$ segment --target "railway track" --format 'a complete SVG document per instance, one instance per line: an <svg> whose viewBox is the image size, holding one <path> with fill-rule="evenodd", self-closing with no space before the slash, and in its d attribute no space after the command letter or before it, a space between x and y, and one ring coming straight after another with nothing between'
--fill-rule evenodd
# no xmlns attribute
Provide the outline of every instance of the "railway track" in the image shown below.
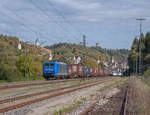
<svg viewBox="0 0 150 115"><path fill-rule="evenodd" d="M11 110L18 108L24 107L24 106L39 102L45 100L50 99L54 97L55 97L69 93L76 91L80 89L86 88L91 86L98 85L98 84L114 80L112 78L108 80L101 80L94 82L86 83L78 85L75 85L71 86L58 89L48 90L48 91L36 93L27 95L21 96L16 97L3 100L0 101L0 104L11 102L13 102L17 100L25 99L31 97L33 97L39 95L47 94L51 92L52 94L47 95L45 96L34 98L30 100L22 102L21 102L17 104L12 105L1 108L0 109L0 113L3 113L8 111ZM57 91L59 90L61 91L59 92L55 92ZM60 90L64 90L64 91L62 91ZM63 89L67 89L65 90Z"/></svg>
<svg viewBox="0 0 150 115"><path fill-rule="evenodd" d="M82 80L83 78L79 78L77 79L73 79L59 80L45 81L35 82L31 83L33 82L29 83L30 82L21 83L11 83L1 84L0 87L1 92L3 90L17 88L25 87L34 86L43 85L52 84L64 82L69 82L73 81ZM86 79L95 79L93 78L84 78L84 81Z"/></svg>
<svg viewBox="0 0 150 115"><path fill-rule="evenodd" d="M100 112L102 114L100 115L107 114L117 115L115 114L120 115L128 115L127 107L128 95L128 86L124 89L126 90L120 93L122 93L120 97L120 94L113 97L111 97L113 101L115 100L115 102L109 102L109 103L113 103L117 102L117 104L120 103L120 106L117 105L116 109L115 107L113 108L109 108L113 105L108 105L108 109L106 106L106 108L104 107L100 108L102 107L98 107L100 102L100 100L97 100L95 101L90 105L83 111L79 114L82 115L99 115ZM106 97L104 96L105 97L100 97L102 98Z"/></svg>
<svg viewBox="0 0 150 115"><path fill-rule="evenodd" d="M8 102L12 102L17 100L24 99L30 97L36 96L49 93L55 92L61 90L72 88L80 85L85 85L89 83L82 83L84 84L80 84L69 86L64 87L60 88L52 89L45 91L37 93L27 94L28 95L19 96L15 97L2 100L0 100L0 104L7 103Z"/></svg>
<svg viewBox="0 0 150 115"><path fill-rule="evenodd" d="M121 109L120 114L121 115L127 115L127 107L128 95L128 85L125 91L125 94L123 100Z"/></svg>

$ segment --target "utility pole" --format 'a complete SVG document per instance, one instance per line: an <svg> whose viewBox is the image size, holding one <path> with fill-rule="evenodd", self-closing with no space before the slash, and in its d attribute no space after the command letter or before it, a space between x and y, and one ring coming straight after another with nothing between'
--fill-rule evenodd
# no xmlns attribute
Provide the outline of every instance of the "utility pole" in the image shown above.
<svg viewBox="0 0 150 115"><path fill-rule="evenodd" d="M137 64L138 59L137 61L137 54L136 56L136 77L138 74L138 67L137 69L138 65L137 67L138 62Z"/></svg>
<svg viewBox="0 0 150 115"><path fill-rule="evenodd" d="M83 47L82 52L83 50L83 56L82 54L83 58L83 63L85 60L85 56L84 52L86 52L86 37L87 36L83 35L83 40L82 44L83 42Z"/></svg>
<svg viewBox="0 0 150 115"><path fill-rule="evenodd" d="M27 44L32 42L28 41L26 42L25 43L25 74L24 72L25 78L28 72L28 67L27 69L28 65L28 60L29 62L28 57L27 52L28 54L27 48Z"/></svg>
<svg viewBox="0 0 150 115"><path fill-rule="evenodd" d="M138 74L138 53L137 53L136 54L136 77ZM135 37L135 38L140 39L140 36L138 35L136 36ZM136 50L136 52L139 52L138 51L138 46ZM135 45L139 46L138 45L138 44Z"/></svg>
<svg viewBox="0 0 150 115"><path fill-rule="evenodd" d="M96 47L100 46L99 45L99 43L96 43Z"/></svg>
<svg viewBox="0 0 150 115"><path fill-rule="evenodd" d="M143 18L139 18L135 20L141 21L140 22L140 40L139 38L140 42L139 55L140 53L139 60L139 75L142 75L142 54L141 49L142 51L141 46L141 41L142 27L142 21L147 20Z"/></svg>
<svg viewBox="0 0 150 115"><path fill-rule="evenodd" d="M27 70L27 61L28 63L27 56L27 48L26 47L28 46L25 46L25 71L24 75L26 78ZM29 42L24 42L27 43Z"/></svg>
<svg viewBox="0 0 150 115"><path fill-rule="evenodd" d="M87 36L83 35L83 46L86 47L86 37Z"/></svg>

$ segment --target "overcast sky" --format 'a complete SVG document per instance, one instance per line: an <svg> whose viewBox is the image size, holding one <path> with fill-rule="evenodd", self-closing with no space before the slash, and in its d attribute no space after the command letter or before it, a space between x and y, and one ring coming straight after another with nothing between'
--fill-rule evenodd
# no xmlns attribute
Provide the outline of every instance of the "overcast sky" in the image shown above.
<svg viewBox="0 0 150 115"><path fill-rule="evenodd" d="M143 33L150 31L150 0L0 0L0 33L17 36L24 41L35 41L37 37L41 41L47 41L46 45L50 45L56 43L62 42L66 42L79 43L82 39L82 35L85 34L87 39L87 43L89 46L94 45L97 41L103 48L130 48L134 37L139 34L139 23L135 18L146 18L146 21L143 22Z"/></svg>

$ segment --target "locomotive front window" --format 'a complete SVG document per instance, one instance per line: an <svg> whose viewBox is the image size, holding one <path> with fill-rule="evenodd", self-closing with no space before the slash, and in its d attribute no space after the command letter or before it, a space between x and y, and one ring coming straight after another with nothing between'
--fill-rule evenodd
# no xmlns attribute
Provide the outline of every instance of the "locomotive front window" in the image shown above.
<svg viewBox="0 0 150 115"><path fill-rule="evenodd" d="M54 67L54 64L50 63L46 63L45 66L50 67Z"/></svg>

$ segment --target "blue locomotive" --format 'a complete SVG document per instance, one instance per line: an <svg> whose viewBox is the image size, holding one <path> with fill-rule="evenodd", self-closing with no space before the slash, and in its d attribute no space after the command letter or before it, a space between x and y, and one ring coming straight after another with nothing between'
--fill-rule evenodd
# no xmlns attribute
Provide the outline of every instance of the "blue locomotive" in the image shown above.
<svg viewBox="0 0 150 115"><path fill-rule="evenodd" d="M51 78L59 78L57 77L62 78L66 76L67 76L68 71L67 73L68 69L67 71L67 64L62 62L44 62L43 67L43 75L45 79L49 80Z"/></svg>

